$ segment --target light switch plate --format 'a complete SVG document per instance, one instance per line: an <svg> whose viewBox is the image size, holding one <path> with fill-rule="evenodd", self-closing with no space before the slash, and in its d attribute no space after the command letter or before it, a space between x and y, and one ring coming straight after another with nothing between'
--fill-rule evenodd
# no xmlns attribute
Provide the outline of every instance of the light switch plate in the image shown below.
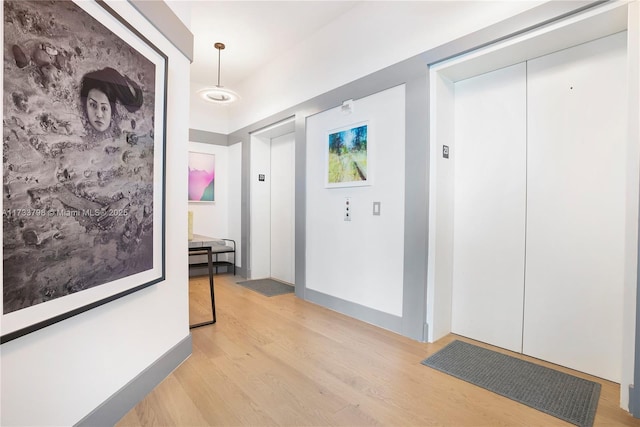
<svg viewBox="0 0 640 427"><path fill-rule="evenodd" d="M373 215L376 216L380 216L381 202L373 202Z"/></svg>

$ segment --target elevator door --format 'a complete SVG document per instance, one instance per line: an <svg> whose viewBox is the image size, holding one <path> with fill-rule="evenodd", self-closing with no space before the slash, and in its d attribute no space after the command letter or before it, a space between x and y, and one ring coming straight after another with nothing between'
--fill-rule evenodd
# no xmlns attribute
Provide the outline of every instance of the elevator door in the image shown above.
<svg viewBox="0 0 640 427"><path fill-rule="evenodd" d="M523 352L533 356L619 382L621 374L626 168L626 32L611 36L532 60L528 64L528 133L526 269Z"/></svg>
<svg viewBox="0 0 640 427"><path fill-rule="evenodd" d="M455 83L455 145L452 151L455 166L452 331L456 333L619 382L621 371L626 173L626 33L621 33Z"/></svg>
<svg viewBox="0 0 640 427"><path fill-rule="evenodd" d="M458 82L455 86L455 145L452 150L452 158L455 163L454 204L452 331L459 334L515 351L521 352L522 335L524 264L526 143L526 65L522 63Z"/></svg>

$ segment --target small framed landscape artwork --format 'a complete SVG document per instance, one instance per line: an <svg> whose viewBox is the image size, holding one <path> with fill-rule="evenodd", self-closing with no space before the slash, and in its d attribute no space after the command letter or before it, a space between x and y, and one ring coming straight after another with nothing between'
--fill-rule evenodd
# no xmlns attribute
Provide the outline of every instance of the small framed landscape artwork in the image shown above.
<svg viewBox="0 0 640 427"><path fill-rule="evenodd" d="M189 152L189 174L188 202L213 202L215 199L214 191L215 173L215 155L206 153L194 152Z"/></svg>
<svg viewBox="0 0 640 427"><path fill-rule="evenodd" d="M326 163L325 186L329 188L363 186L371 185L371 172L369 155L371 147L369 133L370 129L369 122L362 122L329 131L326 142Z"/></svg>

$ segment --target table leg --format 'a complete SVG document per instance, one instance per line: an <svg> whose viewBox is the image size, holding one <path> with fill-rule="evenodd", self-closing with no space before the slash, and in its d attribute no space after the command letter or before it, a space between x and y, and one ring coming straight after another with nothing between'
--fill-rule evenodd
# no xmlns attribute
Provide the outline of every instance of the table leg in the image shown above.
<svg viewBox="0 0 640 427"><path fill-rule="evenodd" d="M211 247L207 247L205 248L198 248L198 249L207 251L208 264L209 280L210 294L211 298L212 314L212 320L210 321L190 325L190 329L212 324L216 323L215 299L214 292L213 264Z"/></svg>

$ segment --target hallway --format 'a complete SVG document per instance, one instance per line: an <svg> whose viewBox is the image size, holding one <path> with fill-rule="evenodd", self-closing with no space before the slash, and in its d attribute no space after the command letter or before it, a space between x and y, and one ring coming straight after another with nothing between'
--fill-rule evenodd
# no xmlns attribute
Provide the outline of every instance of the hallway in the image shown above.
<svg viewBox="0 0 640 427"><path fill-rule="evenodd" d="M566 426L570 424L424 366L419 362L455 339L469 340L451 335L434 344L420 343L307 302L290 294L268 298L237 285L232 275L220 275L215 277L217 324L192 330L193 354L119 422L118 426L289 425L323 425L528 426ZM559 370L602 383L602 390L594 426L639 426L640 422L618 407L618 388L616 384L556 366ZM207 290L208 280L204 277L191 278L191 323L206 319ZM515 355L528 360L536 359Z"/></svg>

